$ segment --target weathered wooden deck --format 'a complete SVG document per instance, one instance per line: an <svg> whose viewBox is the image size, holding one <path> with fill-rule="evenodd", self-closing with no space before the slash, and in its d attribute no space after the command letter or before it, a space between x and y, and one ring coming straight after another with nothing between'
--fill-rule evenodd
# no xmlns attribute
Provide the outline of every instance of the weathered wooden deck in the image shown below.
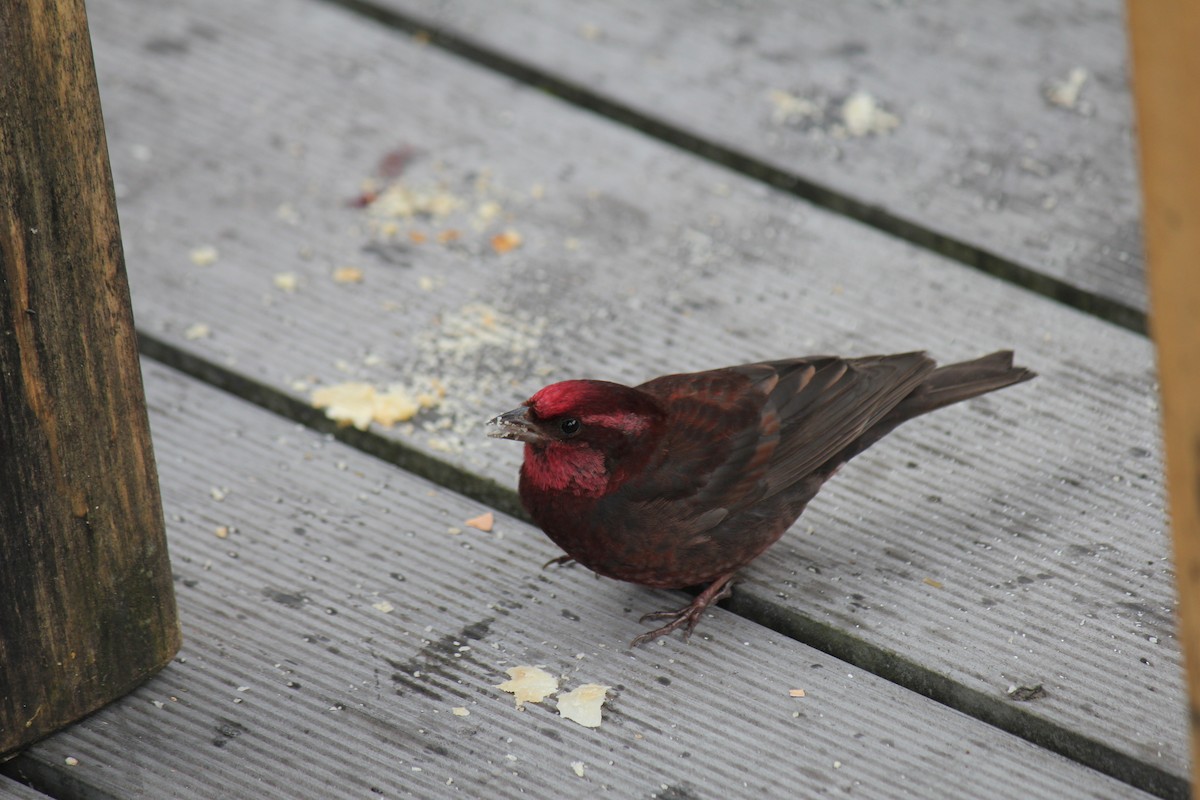
<svg viewBox="0 0 1200 800"><path fill-rule="evenodd" d="M568 796L1183 797L1188 751L1161 478L1152 346L1145 337L1136 187L1120 3L1002 4L635 3L311 0L92 0L88 2L186 643L178 661L129 696L1 766L0 795L58 798ZM841 472L784 540L746 571L726 609L715 611L688 645L676 637L628 652L641 613L679 603L680 597L539 566L557 551L536 529L512 516L519 447L483 438L481 422L554 379L585 376L636 382L666 372L823 351L857 354L925 348L942 361L980 354L1011 346L1039 380L911 423ZM408 425L338 430L310 405L312 390L351 379L446 393ZM520 711L495 687L516 664L540 664L572 686L592 681L612 686L600 729L583 729L542 703ZM363 209L352 203L388 153L411 152L395 191ZM877 103L876 130L860 132L842 111L855 91ZM462 524L488 508L501 512L490 534ZM361 283L333 280L343 266L361 269Z"/></svg>

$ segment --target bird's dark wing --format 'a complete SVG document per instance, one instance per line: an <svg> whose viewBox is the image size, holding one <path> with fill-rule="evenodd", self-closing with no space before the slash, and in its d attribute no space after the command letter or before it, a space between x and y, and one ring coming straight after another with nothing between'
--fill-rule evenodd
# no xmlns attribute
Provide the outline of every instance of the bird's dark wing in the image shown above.
<svg viewBox="0 0 1200 800"><path fill-rule="evenodd" d="M781 393L778 386L768 400L768 407L776 403L783 422L781 440L767 473L768 496L783 490L819 469L860 437L921 384L936 367L935 362L922 352L876 356L853 359L832 359L822 364L812 379L793 393Z"/></svg>
<svg viewBox="0 0 1200 800"><path fill-rule="evenodd" d="M661 461L625 494L626 501L675 506L680 515L703 523L701 529L719 524L727 515L749 507L806 477L866 431L919 384L935 365L921 352L900 355L850 359L813 357L758 363L706 372L660 377L636 388L656 398L668 412Z"/></svg>

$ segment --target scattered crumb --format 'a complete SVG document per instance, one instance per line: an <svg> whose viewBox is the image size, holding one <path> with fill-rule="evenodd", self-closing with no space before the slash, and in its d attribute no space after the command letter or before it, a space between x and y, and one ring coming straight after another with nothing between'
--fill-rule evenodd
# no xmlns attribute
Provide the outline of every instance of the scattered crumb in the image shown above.
<svg viewBox="0 0 1200 800"><path fill-rule="evenodd" d="M869 93L859 90L848 97L842 105L841 115L847 131L851 137L861 137L870 134L884 134L896 128L900 123L899 118L881 108Z"/></svg>
<svg viewBox="0 0 1200 800"><path fill-rule="evenodd" d="M522 238L520 234L510 229L495 235L491 239L491 246L496 253L502 254L507 253L519 247L522 243Z"/></svg>
<svg viewBox="0 0 1200 800"><path fill-rule="evenodd" d="M571 691L559 696L557 703L557 709L562 716L586 727L595 728L601 725L601 708L604 702L609 687L598 684L584 684Z"/></svg>
<svg viewBox="0 0 1200 800"><path fill-rule="evenodd" d="M431 393L422 393L415 396L404 386L392 385L387 392L381 392L370 384L358 382L348 382L315 390L312 395L312 406L326 410L326 416L344 425L352 425L360 430L366 430L373 421L390 428L399 422L410 420L422 409L434 407L439 401L438 395Z"/></svg>
<svg viewBox="0 0 1200 800"><path fill-rule="evenodd" d="M79 763L78 759L72 756L68 756L64 759L64 763L68 766L77 766Z"/></svg>
<svg viewBox="0 0 1200 800"><path fill-rule="evenodd" d="M189 255L191 262L197 266L208 266L216 262L219 256L218 252L214 246L206 245L192 249Z"/></svg>
<svg viewBox="0 0 1200 800"><path fill-rule="evenodd" d="M768 97L773 106L772 115L772 121L776 124L787 124L821 116L821 110L817 104L809 100L779 89L770 90Z"/></svg>
<svg viewBox="0 0 1200 800"><path fill-rule="evenodd" d="M462 533L462 529L457 527L448 527L445 532L450 535L459 535Z"/></svg>
<svg viewBox="0 0 1200 800"><path fill-rule="evenodd" d="M558 681L553 675L536 666L517 666L505 670L511 679L496 686L503 691L513 693L517 708L521 708L525 702L540 702L558 690Z"/></svg>
<svg viewBox="0 0 1200 800"><path fill-rule="evenodd" d="M571 765L573 771L578 777L583 778L585 774L585 766L584 762L578 761L574 761Z"/></svg>
<svg viewBox="0 0 1200 800"><path fill-rule="evenodd" d="M373 608L383 613L390 613L394 610L394 606L390 603L386 601L380 601L373 604Z"/></svg>
<svg viewBox="0 0 1200 800"><path fill-rule="evenodd" d="M298 289L299 283L299 278L294 272L284 272L274 275L273 279L273 283L275 287L287 293L293 293Z"/></svg>
<svg viewBox="0 0 1200 800"><path fill-rule="evenodd" d="M452 714L456 716L463 717L469 716L470 712L467 708L463 707L453 707L452 710Z"/></svg>
<svg viewBox="0 0 1200 800"><path fill-rule="evenodd" d="M923 580L923 583L937 589L942 589L943 585L942 583L926 576Z"/></svg>
<svg viewBox="0 0 1200 800"><path fill-rule="evenodd" d="M480 204L476 211L476 223L479 225L485 225L493 221L501 214L502 208L498 202L494 201L487 201Z"/></svg>
<svg viewBox="0 0 1200 800"><path fill-rule="evenodd" d="M465 525L479 530L483 532L490 532L494 525L494 514L491 512L487 512L478 516L472 518L465 521Z"/></svg>
<svg viewBox="0 0 1200 800"><path fill-rule="evenodd" d="M207 324L201 323L195 323L187 328L184 332L185 339L192 341L211 337L211 329Z"/></svg>
<svg viewBox="0 0 1200 800"><path fill-rule="evenodd" d="M215 535L220 539L227 539L230 533L230 530L228 526L217 526L214 531Z"/></svg>
<svg viewBox="0 0 1200 800"><path fill-rule="evenodd" d="M793 689L789 691L789 696L796 698L802 698L806 696L805 690L801 689Z"/></svg>
<svg viewBox="0 0 1200 800"><path fill-rule="evenodd" d="M353 284L362 283L364 278L364 273L362 269L351 266L343 266L335 269L332 274L333 280L338 283L346 284L355 283Z"/></svg>
<svg viewBox="0 0 1200 800"><path fill-rule="evenodd" d="M459 240L461 237L461 232L456 229L446 229L441 231L437 235L437 241L441 244L447 244Z"/></svg>
<svg viewBox="0 0 1200 800"><path fill-rule="evenodd" d="M295 208L289 203L285 202L276 208L276 218L285 223L291 225L298 225L300 221L299 215Z"/></svg>
<svg viewBox="0 0 1200 800"><path fill-rule="evenodd" d="M418 216L444 217L462 206L462 199L440 188L415 188L399 183L392 183L377 194L369 206L372 216L376 218L409 219Z"/></svg>
<svg viewBox="0 0 1200 800"><path fill-rule="evenodd" d="M1086 69L1079 67L1072 68L1066 78L1060 81L1053 80L1046 83L1043 89L1043 95L1047 101L1054 105L1064 108L1073 110L1079 107L1079 97L1089 75Z"/></svg>
<svg viewBox="0 0 1200 800"><path fill-rule="evenodd" d="M420 276L418 279L418 287L424 291L433 291L437 286L437 282L432 277L426 276Z"/></svg>
<svg viewBox="0 0 1200 800"><path fill-rule="evenodd" d="M219 502L223 501L226 497L229 490L221 487L214 486L210 488L210 495L213 500Z"/></svg>
<svg viewBox="0 0 1200 800"><path fill-rule="evenodd" d="M580 26L579 31L580 35L585 39L589 41L594 41L602 37L603 34L602 29L593 23L588 22Z"/></svg>
<svg viewBox="0 0 1200 800"><path fill-rule="evenodd" d="M426 234L420 231L415 230L411 230L408 235L411 242L415 244L423 244L429 240Z"/></svg>

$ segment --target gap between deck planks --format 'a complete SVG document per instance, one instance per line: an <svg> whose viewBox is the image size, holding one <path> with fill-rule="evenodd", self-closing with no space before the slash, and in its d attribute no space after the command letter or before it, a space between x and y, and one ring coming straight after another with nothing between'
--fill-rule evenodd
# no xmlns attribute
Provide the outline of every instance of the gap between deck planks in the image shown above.
<svg viewBox="0 0 1200 800"><path fill-rule="evenodd" d="M591 578L579 570L541 570L555 548L533 527L501 515L489 533L462 526L480 505L148 360L144 372L186 645L177 660L131 695L26 751L6 771L27 775L57 798L289 798L436 796L561 798L595 793L672 798L809 795L838 790L872 797L1057 798L1083 792L1101 798L1147 798L1134 789L718 609L711 612L692 646L675 639L633 652L623 644L639 628L637 605L674 603L673 595ZM553 701L516 710L512 698L494 687L517 664L540 664L559 677L564 690L590 681L612 686L599 729L586 729L555 714Z"/></svg>
<svg viewBox="0 0 1200 800"><path fill-rule="evenodd" d="M16 780L0 776L0 797L4 800L51 800L50 796L36 790ZM1 772L4 766L0 766Z"/></svg>
<svg viewBox="0 0 1200 800"><path fill-rule="evenodd" d="M223 3L171 8L97 2L91 8L138 318L148 348L261 401L310 421L308 388L352 377L384 383L429 371L431 343L464 343L491 317L499 341L443 366L453 394L412 432L353 433L356 443L398 455L450 483L464 476L491 497L511 496L519 450L484 442L477 425L552 378L588 375L631 381L670 371L815 350L858 352L933 346L939 358L967 357L1008 345L1043 375L1035 383L904 428L841 476L776 551L747 571L741 593L785 616L846 632L880 663L892 652L1006 704L1006 686L1046 680L1049 698L1018 707L1023 721L1044 731L1073 730L1144 766L1143 783L1178 791L1183 727L1158 481L1150 351L1147 341L895 242L440 54L316 4L276 4L277 13ZM463 241L440 249L372 238L348 200L382 154L404 142L437 144L404 175L413 187L442 186L472 206L487 199L504 206L498 225L520 228L525 244L499 257L460 215ZM334 285L328 271L350 259L365 266L365 286ZM221 256L207 267L189 264L188 248L215 243ZM272 274L293 270L301 285L293 295L271 287ZM546 202L525 189L541 184ZM188 334L201 321L210 335Z"/></svg>
<svg viewBox="0 0 1200 800"><path fill-rule="evenodd" d="M576 3L540 2L501 6L454 0L431 7L408 0L323 0L355 12L702 157L887 233L1145 335L1146 314L1130 112L1123 51L1101 46L1115 35L1123 48L1121 7L1046 11L1011 4L972 25L981 8L943 6L924 19L921 11L850 4L834 11L816 4L770 3L748 11L713 5ZM903 145L876 155L871 139L827 135L828 118L858 85L887 84L891 112L900 107ZM1081 69L1073 57L1091 66L1086 99L1061 107L1043 99L1058 79L1047 62L1064 72ZM770 121L771 98L781 92L809 110L801 127ZM912 51L890 51L904 37L913 39ZM995 68L995 58L1007 58L1013 70ZM745 53L775 49L757 62ZM815 98L793 96L796 85ZM995 40L1009 43L995 53ZM986 52L975 58L970 45Z"/></svg>

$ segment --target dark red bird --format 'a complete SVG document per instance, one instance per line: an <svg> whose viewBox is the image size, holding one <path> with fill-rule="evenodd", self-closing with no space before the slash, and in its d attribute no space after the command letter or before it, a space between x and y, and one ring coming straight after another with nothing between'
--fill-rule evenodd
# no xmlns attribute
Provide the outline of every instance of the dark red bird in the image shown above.
<svg viewBox="0 0 1200 800"><path fill-rule="evenodd" d="M669 622L632 640L634 647L684 626L687 638L707 607L730 593L730 579L783 535L824 483L845 463L903 422L930 411L1029 379L1035 373L1013 365L1011 351L1001 351L975 360L941 367L922 352L848 359L814 356L660 377L633 388L607 381L571 380L544 387L518 408L490 420L490 435L526 443L518 490L526 510L567 556L604 576L658 588L707 587L686 608L642 617Z"/></svg>

